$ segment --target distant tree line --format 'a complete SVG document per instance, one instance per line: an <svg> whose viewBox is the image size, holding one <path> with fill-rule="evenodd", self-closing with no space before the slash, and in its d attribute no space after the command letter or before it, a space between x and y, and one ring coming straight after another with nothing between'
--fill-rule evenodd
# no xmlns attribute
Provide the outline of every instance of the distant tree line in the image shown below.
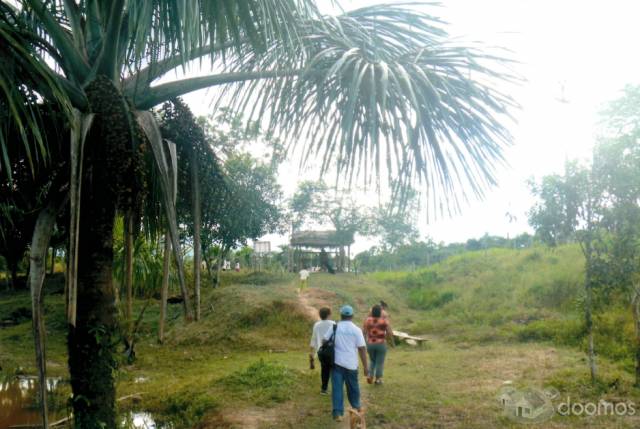
<svg viewBox="0 0 640 429"><path fill-rule="evenodd" d="M388 250L383 246L375 246L370 249L356 255L355 260L357 269L362 272L393 270L411 270L432 265L440 262L451 256L457 255L465 252L485 250L495 248L502 248L519 249L531 247L536 241L533 236L527 233L523 233L513 238L508 238L486 234L479 238L472 238L463 243L453 243L445 244L444 242L436 243L432 240L416 241L398 246Z"/></svg>

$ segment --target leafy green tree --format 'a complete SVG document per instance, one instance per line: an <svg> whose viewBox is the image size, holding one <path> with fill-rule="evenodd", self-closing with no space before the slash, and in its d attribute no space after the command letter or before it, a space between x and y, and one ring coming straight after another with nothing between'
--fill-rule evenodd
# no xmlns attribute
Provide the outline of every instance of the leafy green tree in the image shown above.
<svg viewBox="0 0 640 429"><path fill-rule="evenodd" d="M603 258L603 230L602 223L605 210L603 189L602 184L591 166L583 166L575 162L567 162L564 174L543 177L540 184L533 183L531 187L533 193L539 200L529 213L529 223L536 229L536 235L549 245L553 246L566 241L573 237L578 241L585 259L585 299L584 304L585 326L588 338L588 356L592 383L596 383L597 373L593 329L594 290L599 284L598 280Z"/></svg>
<svg viewBox="0 0 640 429"><path fill-rule="evenodd" d="M401 247L409 245L416 242L419 237L419 232L417 226L417 221L420 209L419 201L417 192L413 189L405 189L401 204L392 199L385 204L374 211L374 222L373 233L377 235L381 238L382 246L385 251L392 251Z"/></svg>
<svg viewBox="0 0 640 429"><path fill-rule="evenodd" d="M207 260L207 267L210 268L213 257L217 260L216 274L213 278L214 284L218 284L221 264L228 252L235 247L246 245L247 241L281 229L283 222L283 214L280 207L282 195L277 179L277 171L280 164L279 141L269 133L264 133L257 122L245 122L240 114L234 113L227 109L221 109L220 114L206 118L199 118L199 123L203 128L207 144L217 154L213 163L203 171L203 186L207 191L207 198L203 200L202 237L203 253ZM255 158L247 152L251 145L261 144L272 151L264 157Z"/></svg>
<svg viewBox="0 0 640 429"><path fill-rule="evenodd" d="M606 260L600 272L601 281L607 288L607 297L624 296L632 312L635 331L633 346L635 354L635 384L640 387L640 148L637 143L640 136L640 111L635 103L640 101L640 87L627 86L621 98L612 102L604 113L605 124L610 133L598 143L594 150L593 168L603 187L605 198L605 210L602 223L608 234L605 241Z"/></svg>
<svg viewBox="0 0 640 429"><path fill-rule="evenodd" d="M226 253L233 248L246 244L249 239L256 239L266 234L275 232L282 227L282 212L280 207L282 196L275 172L271 166L253 158L247 154L235 154L227 159L223 167L223 175L225 186L213 189L203 206L203 222L204 240L210 246L217 244L220 249L218 260L218 269Z"/></svg>
<svg viewBox="0 0 640 429"><path fill-rule="evenodd" d="M601 113L603 129L603 135L615 138L636 135L640 129L640 85L627 85L623 90L623 94L618 98L609 103Z"/></svg>
<svg viewBox="0 0 640 429"><path fill-rule="evenodd" d="M322 181L313 181L308 180L300 182L296 191L289 202L289 209L291 213L292 223L292 233L299 229L311 218L313 218L313 213L317 212L320 205L320 195L328 192L328 186Z"/></svg>
<svg viewBox="0 0 640 429"><path fill-rule="evenodd" d="M368 214L354 198L350 190L344 189L331 189L324 181L303 181L299 185L297 190L292 197L289 203L289 208L292 214L293 224L297 229L307 222L323 225L331 225L338 233L350 238L357 232L366 236L370 228L370 220Z"/></svg>
<svg viewBox="0 0 640 429"><path fill-rule="evenodd" d="M482 244L479 239L472 238L468 239L465 245L465 249L469 251L474 251L481 250L482 248Z"/></svg>
<svg viewBox="0 0 640 429"><path fill-rule="evenodd" d="M589 172L574 162L566 162L564 175L554 174L543 177L539 183L530 180L529 185L531 193L539 198L544 203L535 205L528 213L529 224L535 229L537 237L543 242L552 247L572 241L576 239L575 233L583 214L580 210L585 197L584 181Z"/></svg>
<svg viewBox="0 0 640 429"><path fill-rule="evenodd" d="M323 171L333 164L343 176L362 169L365 180L388 170L389 178L400 174L412 181L423 180L442 191L435 197L458 200L452 189L467 186L477 194L494 180L494 161L501 159L502 148L511 138L497 119L514 103L494 88L495 82L511 79L495 67L501 60L494 55L451 43L439 19L403 6L371 6L328 19L320 14L313 0L256 0L193 2L121 0L106 1L20 0L0 5L0 81L13 83L0 86L3 115L24 128L39 129L32 107L35 101L25 96L27 91L64 106L72 132L70 196L71 206L71 249L69 361L75 427L115 427L113 337L117 325L112 284L113 247L112 232L116 211L125 212L136 200L134 182L144 169L143 150L151 148L161 179L164 204L178 267L181 271L176 222L171 195L171 158L153 116L144 111L187 92L226 84L239 111L253 101L255 118L266 118L291 142L306 142L300 147L305 156L323 159ZM198 59L209 59L217 73L154 84L159 78ZM2 149L8 146L7 139L0 135ZM25 148L34 143L22 136Z"/></svg>
<svg viewBox="0 0 640 429"><path fill-rule="evenodd" d="M377 210L376 217L376 225L377 231L381 238L383 248L387 250L397 249L415 242L419 237L419 232L416 226L415 221L416 214L407 210L386 210L384 208Z"/></svg>

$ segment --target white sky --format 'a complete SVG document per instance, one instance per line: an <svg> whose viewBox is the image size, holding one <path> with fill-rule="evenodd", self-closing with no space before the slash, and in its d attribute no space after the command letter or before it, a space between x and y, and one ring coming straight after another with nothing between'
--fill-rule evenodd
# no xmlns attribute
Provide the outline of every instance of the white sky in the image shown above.
<svg viewBox="0 0 640 429"><path fill-rule="evenodd" d="M437 241L452 242L480 236L486 233L505 236L530 231L525 214L533 202L525 183L528 178L561 171L566 158L588 158L597 132L597 113L604 103L619 96L624 84L640 84L640 57L638 53L640 2L625 0L589 1L567 0L448 0L440 7L425 6L428 12L450 22L449 33L463 39L506 48L513 52L513 58L521 63L517 71L527 80L519 88L509 88L512 96L523 108L514 112L518 122L509 126L514 136L514 146L505 152L510 167L499 172L498 186L488 191L484 200L473 202L464 208L459 216L427 222L425 214L420 217L420 231ZM287 164L282 170L280 181L287 194L291 194L300 180L316 179ZM197 114L209 113L209 98L201 92L187 96L186 100ZM377 0L343 0L342 5L348 9L382 2ZM354 247L356 251L364 250L374 243L360 239ZM284 243L287 239L269 236L273 246ZM505 215L507 211L516 216L518 221L509 223ZM328 7L330 0L317 0ZM559 102L564 97L568 103Z"/></svg>

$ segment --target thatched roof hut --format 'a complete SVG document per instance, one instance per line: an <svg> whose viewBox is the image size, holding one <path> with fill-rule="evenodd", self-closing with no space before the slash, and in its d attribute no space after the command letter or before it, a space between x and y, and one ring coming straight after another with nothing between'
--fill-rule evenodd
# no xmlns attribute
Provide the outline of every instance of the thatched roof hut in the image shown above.
<svg viewBox="0 0 640 429"><path fill-rule="evenodd" d="M334 255L336 271L341 271L350 270L350 247L354 242L354 233L339 232L335 230L330 230L326 231L304 231L294 232L291 237L289 255L289 271L296 271L302 267L311 265L316 266L325 266L330 272L334 272L327 259L329 253Z"/></svg>
<svg viewBox="0 0 640 429"><path fill-rule="evenodd" d="M329 230L327 231L302 231L293 233L290 242L291 246L307 247L312 248L335 248L344 246L348 246L354 243L354 234L340 233L334 230Z"/></svg>

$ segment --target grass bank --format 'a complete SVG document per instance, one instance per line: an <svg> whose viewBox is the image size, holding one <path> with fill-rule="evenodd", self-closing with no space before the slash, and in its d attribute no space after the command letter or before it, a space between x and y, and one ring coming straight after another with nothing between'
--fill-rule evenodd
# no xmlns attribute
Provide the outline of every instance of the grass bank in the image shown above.
<svg viewBox="0 0 640 429"><path fill-rule="evenodd" d="M511 428L522 427L504 416L497 395L506 380L516 387L553 387L559 391L559 400L570 397L573 402L630 401L640 404L640 393L632 387L632 374L625 359L599 355L600 383L590 386L580 332L580 284L582 264L578 248L566 247L550 253L542 249L520 251L494 250L457 256L431 268L410 273L380 273L363 276L312 274L309 289L298 297L294 275L230 273L224 276L221 288L203 291L203 321L186 324L182 321L180 303L169 307L169 326L166 344L159 345L156 340L158 301L152 301L141 324L136 361L131 366L122 362L117 374L118 397L134 395L118 404L124 416L129 411L150 411L158 424L171 423L174 428L340 428L331 421L329 398L319 395L319 374L308 369L307 347L313 309L327 305L336 311L344 302L354 306L358 323L370 305L382 299L389 303L394 327L416 334L427 334L429 341L424 349L402 346L389 352L385 386L362 386L370 428ZM24 318L14 325L0 328L0 363L3 375L12 375L18 366L25 373L34 373L30 319ZM62 296L51 292L46 297L49 372L66 378L65 328ZM544 428L637 428L640 424L637 416L556 417L544 424ZM0 321L29 303L27 293L0 294ZM572 329L576 329L575 342L568 341ZM618 313L603 309L602 314L607 317ZM138 312L145 302L140 299L135 306Z"/></svg>

